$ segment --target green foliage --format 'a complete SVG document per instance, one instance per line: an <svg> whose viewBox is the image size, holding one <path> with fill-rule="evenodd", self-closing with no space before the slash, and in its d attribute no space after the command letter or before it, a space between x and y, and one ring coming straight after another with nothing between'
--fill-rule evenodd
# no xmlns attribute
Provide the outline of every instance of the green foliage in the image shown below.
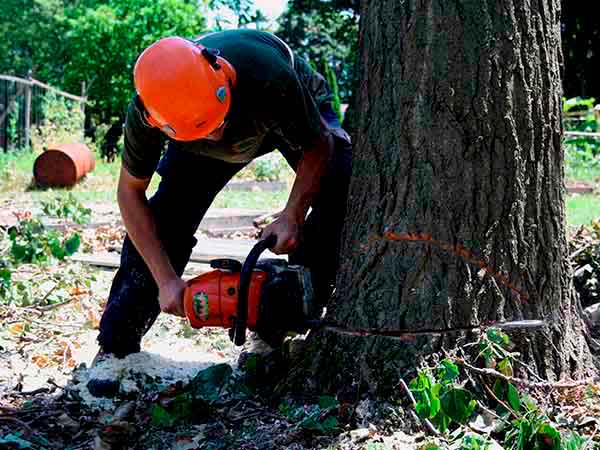
<svg viewBox="0 0 600 450"><path fill-rule="evenodd" d="M163 406L159 404L153 405L151 412L151 421L152 425L161 428L171 427L181 421L185 421L191 417L193 413L192 406L192 400L191 395L184 393L178 395L166 404Z"/></svg>
<svg viewBox="0 0 600 450"><path fill-rule="evenodd" d="M63 37L66 30L65 15L64 11L66 0L2 0L2 14L0 14L0 28L2 35L0 42L0 72L25 77L31 69L35 78L56 83L62 79L64 54L64 42Z"/></svg>
<svg viewBox="0 0 600 450"><path fill-rule="evenodd" d="M51 443L43 437L32 433L26 440L22 434L18 432L13 432L0 437L0 448L16 449L23 450L29 449L44 450L51 448Z"/></svg>
<svg viewBox="0 0 600 450"><path fill-rule="evenodd" d="M565 136L564 142L566 169L566 175L568 179L583 179L594 178L600 171L600 140L592 137L582 136ZM563 99L564 127L566 131L591 132L599 132L600 126L594 114L595 98L583 98L577 97L569 99ZM588 177L587 174L593 174Z"/></svg>
<svg viewBox="0 0 600 450"><path fill-rule="evenodd" d="M554 426L550 424L548 418L531 402L525 402L525 413L512 421L512 428L506 433L505 444L511 448L516 450L537 449L559 450L563 448L561 444L561 436L558 430Z"/></svg>
<svg viewBox="0 0 600 450"><path fill-rule="evenodd" d="M17 225L10 228L7 233L10 244L9 256L12 263L16 265L23 264L41 264L49 262L53 257L60 260L75 253L79 247L81 242L79 234L75 233L66 238L56 231L47 230L39 220L31 218L19 220Z"/></svg>
<svg viewBox="0 0 600 450"><path fill-rule="evenodd" d="M358 34L358 2L343 0L336 0L327 2L312 0L290 0L286 11L279 20L280 27L277 34L281 37L301 56L308 61L320 62L325 57L334 69L339 83L339 96L342 102L348 102L357 82Z"/></svg>
<svg viewBox="0 0 600 450"><path fill-rule="evenodd" d="M295 429L301 429L308 430L322 434L328 434L338 430L338 420L332 413L338 409L340 405L338 401L334 397L326 396L321 396L318 400L318 404L295 406L286 402L279 405L279 412L289 420L295 424Z"/></svg>
<svg viewBox="0 0 600 450"><path fill-rule="evenodd" d="M460 444L459 450L486 450L489 448L489 444L486 439L479 435L475 434L469 434L464 436Z"/></svg>
<svg viewBox="0 0 600 450"><path fill-rule="evenodd" d="M564 439L563 445L565 450L582 450L585 448L586 440L580 435L574 431L568 434Z"/></svg>
<svg viewBox="0 0 600 450"><path fill-rule="evenodd" d="M417 376L410 382L409 387L416 400L416 412L422 418L430 419L452 444L451 448L462 450L482 450L490 448L492 440L487 436L482 436L471 432L465 433L466 428L460 425L467 425L478 404L474 394L457 383L460 373L455 363L449 359L444 359L433 369L425 369L418 372ZM504 431L503 448L518 450L582 450L587 442L575 432L562 436L557 427L531 398L520 393L516 386L499 377L494 384L492 400L497 404L496 414L505 424ZM486 352L491 351L490 357L493 363L497 357L494 346L499 346L504 352L511 343L506 336L498 330L488 330L483 337L481 346ZM422 448L442 448L436 443L431 443ZM447 433L450 427L455 428L451 433ZM504 354L501 361L507 361ZM494 437L502 437L499 433Z"/></svg>
<svg viewBox="0 0 600 450"><path fill-rule="evenodd" d="M232 368L227 364L217 364L206 369L198 373L190 383L191 393L193 398L210 404L215 402L219 399L224 388L230 380L232 375Z"/></svg>
<svg viewBox="0 0 600 450"><path fill-rule="evenodd" d="M100 112L103 119L122 115L133 92L132 76L134 63L142 50L161 37L172 35L191 37L199 34L204 28L204 19L200 15L198 9L191 3L180 0L158 0L151 2L143 0L111 0L107 2L88 1L72 9L69 14L67 39L69 58L65 68L65 86L72 90L79 89L81 81L86 81L88 86L88 96L94 100L94 110Z"/></svg>
<svg viewBox="0 0 600 450"><path fill-rule="evenodd" d="M31 138L31 143L34 150L39 153L45 150L50 144L63 143L71 143L82 142L83 138L83 123L84 121L83 112L79 103L56 95L52 92L48 92L43 96L41 106L41 114L43 118L42 124L34 128Z"/></svg>
<svg viewBox="0 0 600 450"><path fill-rule="evenodd" d="M495 367L502 373L506 375L512 375L512 356L508 350L511 345L509 337L504 333L498 329L494 328L488 328L479 343L479 354L484 360L486 367Z"/></svg>
<svg viewBox="0 0 600 450"><path fill-rule="evenodd" d="M477 404L472 394L456 384L459 373L458 366L449 359L444 359L436 369L436 377L429 371L420 371L415 379L410 382L409 387L416 400L416 411L419 416L431 420L442 432L446 431L452 422L460 424L466 423L473 413Z"/></svg>
<svg viewBox="0 0 600 450"><path fill-rule="evenodd" d="M64 302L71 298L74 293L81 292L91 287L91 283L96 279L93 273L86 267L72 264L57 271L42 270L33 277L28 279L18 279L18 269L7 267L0 269L0 304L12 304L20 306L45 306ZM90 327L94 326L90 322Z"/></svg>
<svg viewBox="0 0 600 450"><path fill-rule="evenodd" d="M70 219L77 224L88 224L91 218L91 209L83 206L71 192L66 195L58 195L51 199L46 201L42 200L41 203L43 212L47 215L51 217Z"/></svg>
<svg viewBox="0 0 600 450"><path fill-rule="evenodd" d="M294 173L283 156L277 152L273 152L254 160L238 173L235 179L261 181L282 181Z"/></svg>
<svg viewBox="0 0 600 450"><path fill-rule="evenodd" d="M331 90L333 98L332 101L332 106L334 111L338 117L340 124L342 120L341 103L339 95L339 90L336 73L335 72L324 56L321 62L321 73L325 78Z"/></svg>
<svg viewBox="0 0 600 450"><path fill-rule="evenodd" d="M207 4L207 8L217 13L214 18L216 29L219 30L226 28L242 28L247 27L251 24L255 25L257 29L263 29L267 19L260 10L255 7L254 0L204 0ZM230 19L233 15L233 20Z"/></svg>
<svg viewBox="0 0 600 450"><path fill-rule="evenodd" d="M160 427L171 427L177 424L193 422L209 413L211 407L224 401L228 394L235 390L239 380L233 376L231 367L226 364L216 364L201 371L194 377L188 385L184 386L173 385L161 390L157 395L157 402L152 405L150 412L152 426Z"/></svg>
<svg viewBox="0 0 600 450"><path fill-rule="evenodd" d="M564 71L561 76L565 93L570 96L581 95L600 97L600 87L597 81L597 63L600 50L600 35L598 31L597 4L567 0L561 0L561 38L564 61L563 63Z"/></svg>
<svg viewBox="0 0 600 450"><path fill-rule="evenodd" d="M287 164L283 158L261 158L256 160L252 164L252 172L256 181L275 181L280 180L288 167Z"/></svg>
<svg viewBox="0 0 600 450"><path fill-rule="evenodd" d="M31 169L33 165L36 155L30 151L10 151L5 153L0 151L0 193L15 191L23 191L30 183L32 177L32 173Z"/></svg>

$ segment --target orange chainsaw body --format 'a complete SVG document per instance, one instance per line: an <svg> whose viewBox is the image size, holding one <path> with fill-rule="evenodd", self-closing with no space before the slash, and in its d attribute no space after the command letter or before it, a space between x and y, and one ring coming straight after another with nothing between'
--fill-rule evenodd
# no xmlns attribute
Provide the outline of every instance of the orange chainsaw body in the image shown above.
<svg viewBox="0 0 600 450"><path fill-rule="evenodd" d="M217 327L232 328L237 314L240 273L218 269L198 276L190 280L184 294L184 305L185 313L190 323L193 328L209 327ZM247 327L254 331L258 320L260 297L263 285L268 275L261 271L254 271L251 276L248 294Z"/></svg>

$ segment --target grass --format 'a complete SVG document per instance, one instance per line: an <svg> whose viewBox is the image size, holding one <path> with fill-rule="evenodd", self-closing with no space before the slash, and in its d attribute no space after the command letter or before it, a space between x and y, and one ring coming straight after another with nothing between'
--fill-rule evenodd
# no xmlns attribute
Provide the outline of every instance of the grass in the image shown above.
<svg viewBox="0 0 600 450"><path fill-rule="evenodd" d="M48 200L67 190L63 189L45 190L28 190L31 182L33 165L36 155L31 152L0 154L0 200L9 198L21 201L26 200L36 203L42 200ZM83 180L70 190L82 204L115 201L118 176L120 168L120 160L110 163L98 160L94 171ZM278 209L284 205L288 195L288 191L266 192L228 191L224 190L216 198L213 206L220 208L243 208L265 210ZM590 194L569 196L566 200L568 221L569 225L589 224L591 220L600 217L600 196ZM600 177L600 168L593 164L590 168L583 167L573 168L567 171L570 179L589 181ZM161 178L157 176L152 179L149 191L149 196L155 191Z"/></svg>
<svg viewBox="0 0 600 450"><path fill-rule="evenodd" d="M120 160L110 163L97 159L95 170L72 189L31 189L32 170L36 155L32 152L0 154L0 199L11 199L21 201L30 201L36 203L42 200L49 200L63 192L72 192L80 203L84 204L115 201L117 184L120 168ZM222 191L216 198L212 206L220 208L242 208L266 210L277 209L283 206L287 198L288 191L268 192ZM160 176L154 176L149 187L148 196L152 195L156 190L160 181Z"/></svg>
<svg viewBox="0 0 600 450"><path fill-rule="evenodd" d="M568 166L565 171L565 176L568 181L580 181L593 182L600 179L600 164L596 163L587 166L578 165Z"/></svg>
<svg viewBox="0 0 600 450"><path fill-rule="evenodd" d="M587 194L583 195L569 195L566 201L567 209L567 221L569 225L578 225L589 224L592 220L600 218L600 196L591 194Z"/></svg>

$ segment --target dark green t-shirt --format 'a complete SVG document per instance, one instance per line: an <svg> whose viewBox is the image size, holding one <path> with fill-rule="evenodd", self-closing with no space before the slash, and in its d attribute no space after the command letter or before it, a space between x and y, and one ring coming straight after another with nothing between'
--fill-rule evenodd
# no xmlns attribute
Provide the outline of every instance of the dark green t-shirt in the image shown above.
<svg viewBox="0 0 600 450"><path fill-rule="evenodd" d="M301 151L320 136L320 104L331 101L331 94L323 77L310 68L306 62L292 53L284 43L274 35L254 30L230 30L208 34L201 37L196 41L207 47L217 49L236 69L237 83L232 92L232 101L222 140L217 142L203 139L189 142L172 141L171 145L179 149L231 162L244 163L256 157L262 143L268 133L276 133L292 150ZM125 123L123 162L127 169L133 176L144 178L151 176L157 166L165 141L169 138L156 128L150 127L143 118L143 105L137 95L129 105Z"/></svg>

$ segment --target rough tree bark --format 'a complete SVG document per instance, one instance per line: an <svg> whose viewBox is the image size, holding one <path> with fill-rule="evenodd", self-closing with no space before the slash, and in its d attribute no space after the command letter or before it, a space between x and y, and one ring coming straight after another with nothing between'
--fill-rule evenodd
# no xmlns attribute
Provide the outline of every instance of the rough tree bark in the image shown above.
<svg viewBox="0 0 600 450"><path fill-rule="evenodd" d="M517 348L535 372L548 379L582 375L592 364L576 298L572 295L565 228L563 153L561 145L560 0L383 0L375 2L363 0L361 15L361 78L358 107L359 115L348 215L336 292L325 319L334 325L315 331L308 339L307 350L288 378L313 391L367 390L382 394L395 386L399 377L414 368L419 358L473 336L462 331L406 339L353 335L352 330L448 330L506 320L541 319L547 323L542 330L513 332ZM422 241L388 240L397 238L416 233Z"/></svg>

